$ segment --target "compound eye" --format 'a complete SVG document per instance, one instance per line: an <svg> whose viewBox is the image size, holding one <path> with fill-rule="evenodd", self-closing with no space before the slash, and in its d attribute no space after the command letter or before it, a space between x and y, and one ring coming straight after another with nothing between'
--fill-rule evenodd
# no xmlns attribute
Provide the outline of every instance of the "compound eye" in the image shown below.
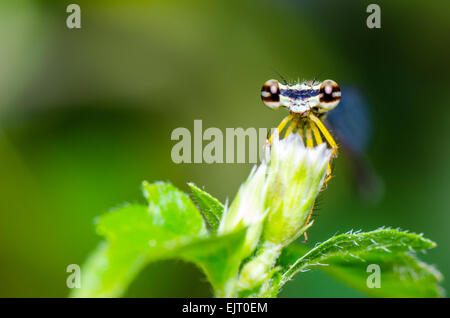
<svg viewBox="0 0 450 318"><path fill-rule="evenodd" d="M277 109L281 106L280 99L280 91L278 81L273 79L265 82L261 90L261 98L264 103L269 107L273 109Z"/></svg>
<svg viewBox="0 0 450 318"><path fill-rule="evenodd" d="M341 91L339 85L335 82L331 80L326 80L324 81L323 81L319 89L319 97L320 105L323 111L327 111L332 109L336 107L339 103L341 96Z"/></svg>

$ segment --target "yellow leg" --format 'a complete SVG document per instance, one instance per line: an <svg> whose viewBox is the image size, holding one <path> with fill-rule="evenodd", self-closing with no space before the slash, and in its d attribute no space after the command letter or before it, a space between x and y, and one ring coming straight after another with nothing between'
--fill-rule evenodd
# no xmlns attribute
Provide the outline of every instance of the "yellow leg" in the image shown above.
<svg viewBox="0 0 450 318"><path fill-rule="evenodd" d="M317 145L323 143L322 136L321 138L320 132L314 122L309 122L310 126L314 134L314 135ZM327 168L327 173L324 182L325 184L331 179L332 175L332 171L330 165L330 163L328 163Z"/></svg>
<svg viewBox="0 0 450 318"><path fill-rule="evenodd" d="M327 169L327 173L325 177L322 189L322 191L326 189L327 188L327 184L332 178L332 173L331 169L330 164L328 164Z"/></svg>
<svg viewBox="0 0 450 318"><path fill-rule="evenodd" d="M314 147L313 138L312 139L312 134L310 126L306 126L306 143L307 147L312 148Z"/></svg>
<svg viewBox="0 0 450 318"><path fill-rule="evenodd" d="M315 205L315 201L314 201L307 217L307 219L305 223L303 224L307 224L309 223L312 216L313 210ZM308 236L306 230L304 233L305 241L306 244L308 241Z"/></svg>
<svg viewBox="0 0 450 318"><path fill-rule="evenodd" d="M294 119L293 119L284 136L285 139L293 130L294 130L297 125L297 121Z"/></svg>
<svg viewBox="0 0 450 318"><path fill-rule="evenodd" d="M332 155L333 157L337 155L338 147L334 139L328 131L321 121L321 120L311 113L310 112L309 117L314 123L318 128L325 138L332 149Z"/></svg>
<svg viewBox="0 0 450 318"><path fill-rule="evenodd" d="M304 242L305 244L308 243L308 236L306 230L304 233L305 241Z"/></svg>
<svg viewBox="0 0 450 318"><path fill-rule="evenodd" d="M298 126L297 128L297 132L300 134L302 141L305 140L304 135L304 127L302 126Z"/></svg>
<svg viewBox="0 0 450 318"><path fill-rule="evenodd" d="M324 142L323 141L322 138L318 129L314 123L315 122L309 122L309 124L314 134L314 137L318 146L320 144Z"/></svg>
<svg viewBox="0 0 450 318"><path fill-rule="evenodd" d="M279 135L284 128L288 122L290 119L291 121L291 115L289 115L285 117L281 122L277 128L278 132ZM269 139L269 144L271 144L273 136L273 134L272 134Z"/></svg>

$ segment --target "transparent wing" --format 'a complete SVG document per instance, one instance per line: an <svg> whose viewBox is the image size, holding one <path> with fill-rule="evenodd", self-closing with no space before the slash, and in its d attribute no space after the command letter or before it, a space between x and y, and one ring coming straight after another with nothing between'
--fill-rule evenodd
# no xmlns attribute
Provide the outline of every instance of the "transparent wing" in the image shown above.
<svg viewBox="0 0 450 318"><path fill-rule="evenodd" d="M378 201L383 196L384 188L382 181L370 163L366 154L373 135L373 129L372 120L366 100L357 88L350 86L341 87L342 94L340 104L334 109L329 112L324 122L333 133L341 147L346 154L354 183L358 194L364 199L372 201Z"/></svg>
<svg viewBox="0 0 450 318"><path fill-rule="evenodd" d="M353 152L360 153L365 153L369 145L373 131L371 118L366 101L361 94L356 88L344 86L341 89L342 94L340 103L337 107L329 112L326 118L327 122L341 143L342 144Z"/></svg>

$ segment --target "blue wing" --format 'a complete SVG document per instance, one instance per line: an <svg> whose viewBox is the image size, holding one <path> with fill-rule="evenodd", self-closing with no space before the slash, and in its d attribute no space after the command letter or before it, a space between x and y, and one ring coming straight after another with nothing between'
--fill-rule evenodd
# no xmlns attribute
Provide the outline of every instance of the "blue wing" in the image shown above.
<svg viewBox="0 0 450 318"><path fill-rule="evenodd" d="M325 123L331 130L341 147L347 155L346 157L350 162L349 166L352 173L352 178L358 194L364 199L372 201L377 201L382 198L384 191L384 185L381 179L376 173L369 161L367 157L366 152L369 148L373 133L373 129L371 117L366 100L362 95L359 90L351 86L345 86L341 88L342 95L340 103L336 108L327 113Z"/></svg>
<svg viewBox="0 0 450 318"><path fill-rule="evenodd" d="M370 143L372 135L372 123L371 118L366 101L361 94L355 87L349 86L345 86L341 88L342 96L338 106L327 114L326 120L340 143L353 152L358 153L365 153Z"/></svg>

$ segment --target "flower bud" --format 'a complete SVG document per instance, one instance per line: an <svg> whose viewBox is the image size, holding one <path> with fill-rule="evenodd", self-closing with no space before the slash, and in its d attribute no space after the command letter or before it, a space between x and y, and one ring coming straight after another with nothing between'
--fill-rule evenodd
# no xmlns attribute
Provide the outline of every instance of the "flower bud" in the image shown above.
<svg viewBox="0 0 450 318"><path fill-rule="evenodd" d="M267 214L264 207L265 198L267 190L267 183L265 179L267 166L264 162L258 167L254 167L247 180L240 188L230 207L225 209L224 214L219 225L218 234L228 233L244 227L248 227L242 253L244 258L250 255L256 247L259 241L262 229L264 219Z"/></svg>
<svg viewBox="0 0 450 318"><path fill-rule="evenodd" d="M280 141L276 132L268 154L269 160L267 170L267 194L265 198L265 207L269 208L269 213L265 221L263 236L265 241L285 246L298 237L306 228L306 222L315 200L323 184L326 168L331 156L331 152L324 143L312 148L305 147L299 134L292 134Z"/></svg>

